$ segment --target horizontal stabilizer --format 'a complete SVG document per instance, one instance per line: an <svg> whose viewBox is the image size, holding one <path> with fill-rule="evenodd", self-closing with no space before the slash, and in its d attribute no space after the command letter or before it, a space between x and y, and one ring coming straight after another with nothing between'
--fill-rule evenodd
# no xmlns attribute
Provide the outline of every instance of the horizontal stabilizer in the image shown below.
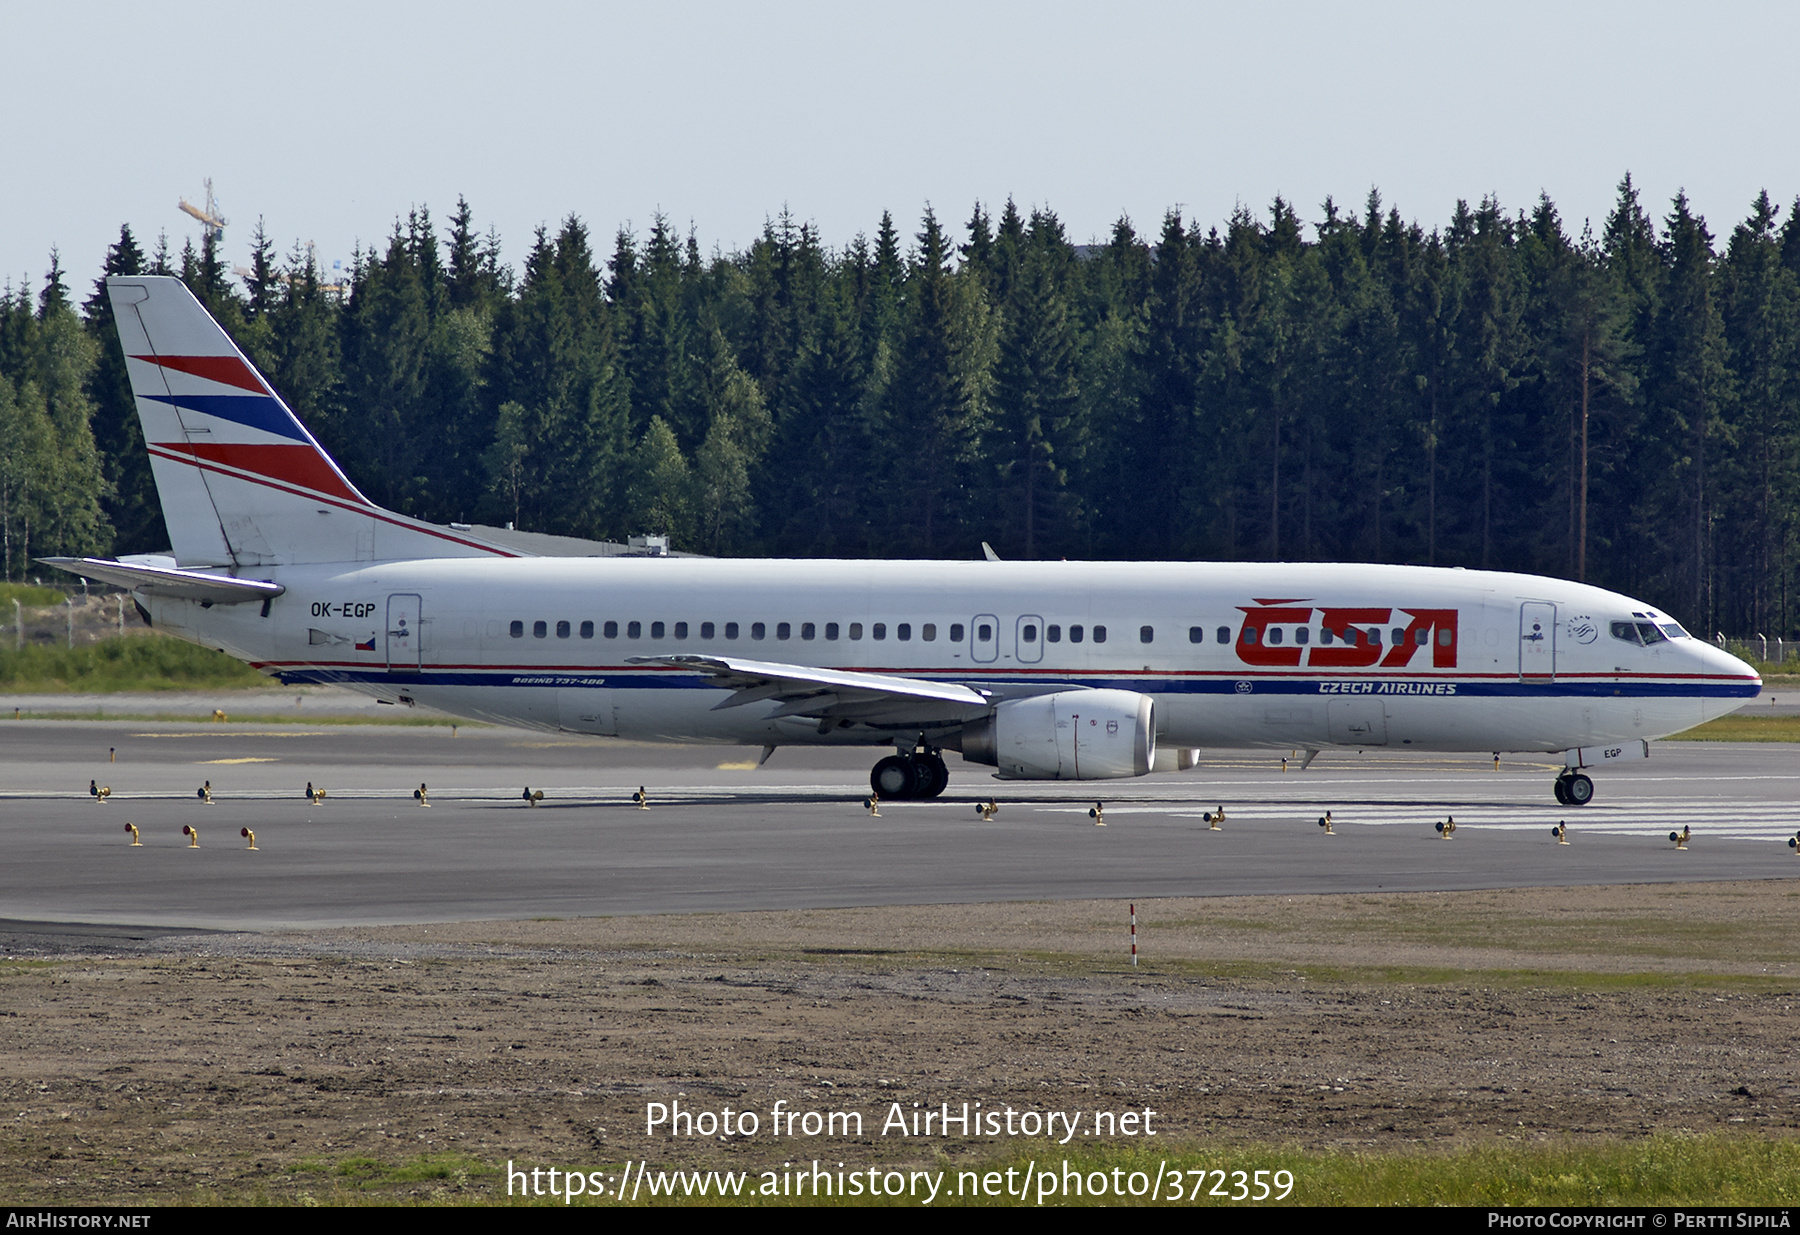
<svg viewBox="0 0 1800 1235"><path fill-rule="evenodd" d="M219 604L230 604L265 600L281 595L287 589L271 581L238 578L205 572L103 559L55 557L37 559L43 563L74 574L149 594Z"/></svg>

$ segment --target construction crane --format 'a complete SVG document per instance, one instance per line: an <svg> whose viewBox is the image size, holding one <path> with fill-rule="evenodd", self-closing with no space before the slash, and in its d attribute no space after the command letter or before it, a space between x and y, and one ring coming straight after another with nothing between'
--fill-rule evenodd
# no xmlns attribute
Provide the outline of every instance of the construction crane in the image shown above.
<svg viewBox="0 0 1800 1235"><path fill-rule="evenodd" d="M208 176L205 180L205 205L204 209L195 206L182 197L179 202L179 209L194 218L202 224L205 234L211 237L216 244L222 242L225 228L230 221L220 214L214 193L212 180Z"/></svg>

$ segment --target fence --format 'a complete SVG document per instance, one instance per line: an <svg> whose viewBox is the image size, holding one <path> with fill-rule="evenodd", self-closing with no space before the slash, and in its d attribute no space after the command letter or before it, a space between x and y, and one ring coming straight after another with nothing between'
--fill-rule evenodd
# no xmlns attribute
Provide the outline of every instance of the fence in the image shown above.
<svg viewBox="0 0 1800 1235"><path fill-rule="evenodd" d="M1713 642L1723 649L1741 658L1768 665L1789 667L1800 672L1800 641L1759 635L1747 638L1729 638L1721 633L1715 635Z"/></svg>

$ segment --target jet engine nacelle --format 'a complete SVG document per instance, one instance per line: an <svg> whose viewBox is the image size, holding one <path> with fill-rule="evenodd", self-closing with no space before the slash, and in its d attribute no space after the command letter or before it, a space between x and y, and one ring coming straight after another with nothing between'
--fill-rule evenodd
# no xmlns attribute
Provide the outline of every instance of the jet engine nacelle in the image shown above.
<svg viewBox="0 0 1800 1235"><path fill-rule="evenodd" d="M963 726L960 749L965 760L995 766L1003 779L1090 780L1142 776L1151 772L1156 756L1153 698L1145 694L1119 690L1073 690L1003 703L989 716Z"/></svg>

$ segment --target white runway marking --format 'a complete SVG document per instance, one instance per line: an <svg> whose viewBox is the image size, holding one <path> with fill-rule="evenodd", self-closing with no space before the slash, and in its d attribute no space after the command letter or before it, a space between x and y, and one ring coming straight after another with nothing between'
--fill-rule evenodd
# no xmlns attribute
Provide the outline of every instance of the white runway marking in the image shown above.
<svg viewBox="0 0 1800 1235"><path fill-rule="evenodd" d="M1686 827L1693 830L1692 845L1711 839L1784 843L1800 829L1800 807L1781 803L1733 803L1713 805L1686 799L1661 798L1575 808L1532 804L1461 807L1449 812L1409 804L1330 806L1334 824L1410 828L1432 835L1436 823L1453 814L1460 839L1482 829L1547 832L1556 822L1565 821L1572 841L1583 833L1662 837ZM1226 827L1315 817L1324 810L1309 803L1235 803L1225 800ZM1127 822L1133 815L1156 814L1200 821L1205 811L1188 806L1139 805L1123 801L1108 804L1108 814ZM1079 814L1075 807L1037 806L1036 811L1059 814Z"/></svg>

